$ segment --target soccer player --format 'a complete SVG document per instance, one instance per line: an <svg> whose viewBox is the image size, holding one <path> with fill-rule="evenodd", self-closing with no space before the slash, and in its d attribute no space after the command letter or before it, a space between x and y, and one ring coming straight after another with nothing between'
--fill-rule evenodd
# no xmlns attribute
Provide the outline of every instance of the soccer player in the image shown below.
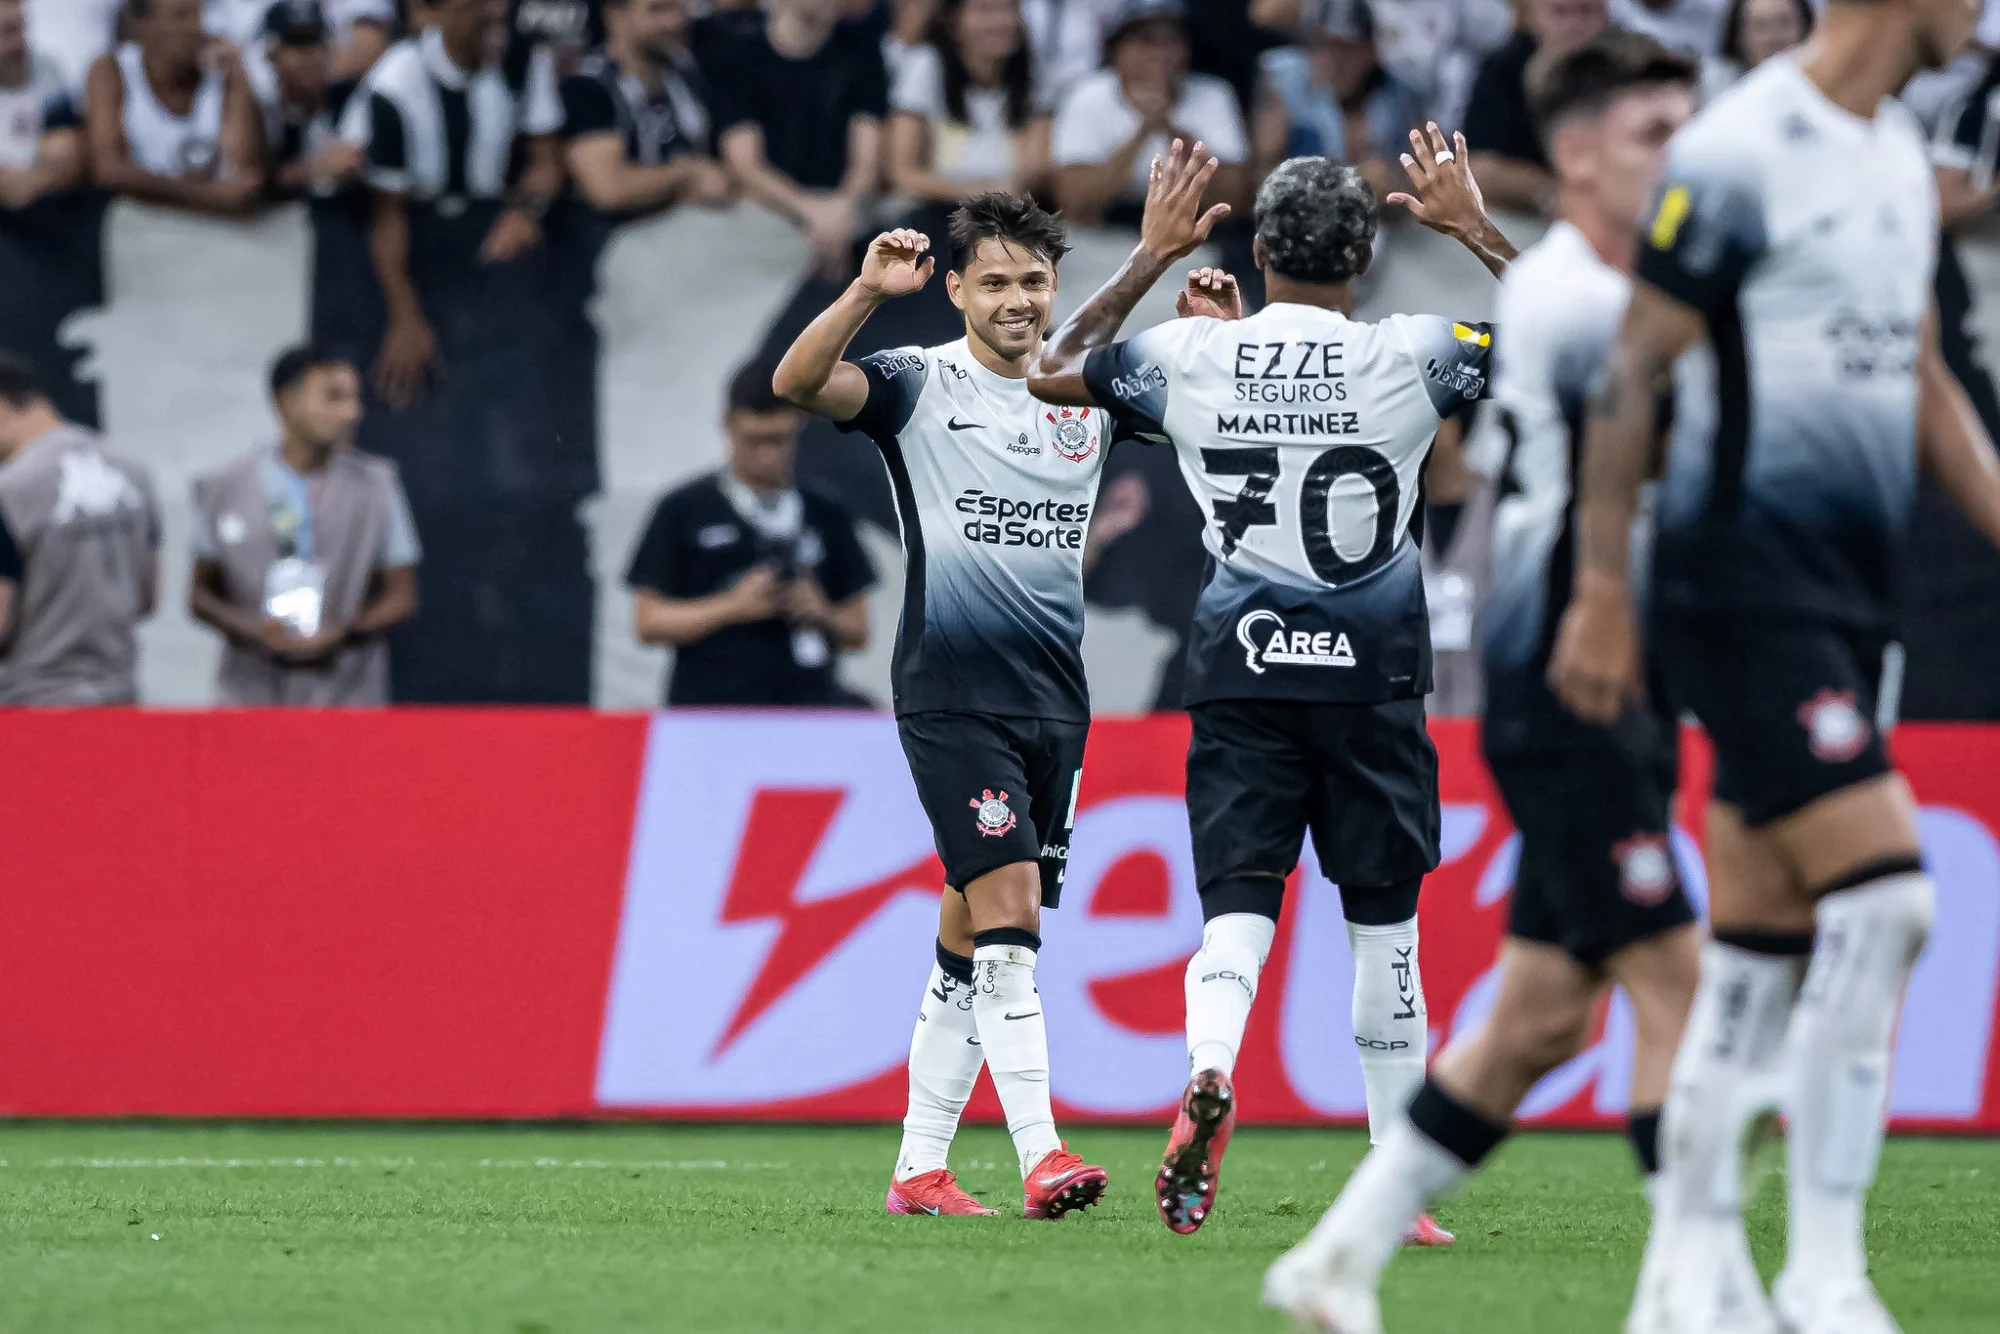
<svg viewBox="0 0 2000 1334"><path fill-rule="evenodd" d="M1675 781L1677 728L1672 713L1650 697L1603 726L1580 722L1559 703L1543 679L1574 566L1573 460L1581 446L1586 398L1605 361L1627 299L1637 230L1670 138L1694 111L1697 66L1644 37L1616 29L1531 70L1529 95L1560 185L1559 217L1546 237L1510 267L1500 289L1492 412L1473 453L1499 486L1493 533L1493 588L1481 618L1487 691L1483 749L1521 837L1496 1003L1483 1027L1451 1044L1387 1141L1370 1154L1312 1236L1275 1266L1266 1287L1272 1303L1346 1332L1378 1329L1373 1287L1399 1232L1500 1144L1522 1099L1542 1076L1582 1050L1603 988L1616 982L1631 1002L1637 1033L1628 1128L1649 1188L1658 1171L1660 1107L1699 971L1698 933L1670 851L1670 804Z"/></svg>
<svg viewBox="0 0 2000 1334"><path fill-rule="evenodd" d="M1110 434L1104 413L1051 410L1029 398L1025 376L1050 320L1059 262L1068 249L1060 223L1028 198L995 192L970 199L952 215L948 296L965 312L965 338L936 348L895 348L846 363L845 348L881 302L920 290L936 266L921 232L889 231L872 241L858 279L800 335L775 372L778 394L878 443L888 467L907 556L906 595L892 667L899 734L946 873L937 956L912 1042L905 1136L886 1203L891 1213L992 1214L958 1186L945 1157L983 1058L991 1073L1017 1150L1028 1217L1054 1218L1097 1202L1107 1175L1063 1146L1052 1119L1045 1021L1034 978L1042 908L1058 904L1079 788L1089 709L1082 657L1084 539Z"/></svg>
<svg viewBox="0 0 2000 1334"><path fill-rule="evenodd" d="M1368 269L1378 218L1374 194L1359 172L1318 157L1284 162L1257 193L1254 246L1270 305L1245 319L1229 277L1198 269L1179 301L1184 317L1118 343L1116 333L1138 298L1204 238L1222 209L1198 209L1214 158L1179 141L1153 168L1139 245L1116 277L1068 321L1044 350L1029 386L1040 399L1079 410L1101 404L1130 433L1175 445L1184 477L1205 514L1211 574L1196 604L1184 697L1193 721L1186 791L1205 933L1184 977L1190 1078L1155 1188L1163 1220L1177 1233L1195 1232L1212 1211L1219 1165L1236 1117L1231 1075L1290 876L1309 828L1323 873L1339 884L1355 956L1354 1022L1373 1133L1385 1129L1422 1080L1428 1031L1416 954L1418 887L1439 858L1436 756L1424 724L1432 652L1413 522L1424 464L1442 423L1484 393L1489 331L1431 316L1396 316L1376 325L1350 320L1354 281ZM1418 197L1400 196L1426 224L1458 237L1499 273L1513 252L1486 218L1463 158L1434 127L1411 135L1425 160L1405 157Z"/></svg>
<svg viewBox="0 0 2000 1334"><path fill-rule="evenodd" d="M1888 758L1876 713L1884 643L1896 616L1897 567L1919 464L1927 466L1986 536L2000 543L2000 462L1938 351L1931 283L1939 221L1923 134L1894 94L1915 69L1943 66L1969 38L1979 11L1973 0L1835 0L1805 48L1766 63L1699 114L1670 146L1662 188L1640 241L1634 288L1592 416L1585 453L1575 588L1552 658L1552 683L1580 718L1612 720L1638 691L1639 653L1626 538L1656 429L1655 384L1674 367L1677 418L1658 505L1652 596L1655 637L1672 697L1698 717L1716 748L1716 784L1707 818L1712 934L1665 1109L1669 1179L1653 1329L1878 1334L1897 1329L1866 1277L1863 1204L1879 1163L1899 1002L1931 927L1935 891L1923 867L1914 799ZM1744 1246L1738 1154L1744 1123L1779 1087L1789 1123L1787 1260L1768 1302Z"/></svg>

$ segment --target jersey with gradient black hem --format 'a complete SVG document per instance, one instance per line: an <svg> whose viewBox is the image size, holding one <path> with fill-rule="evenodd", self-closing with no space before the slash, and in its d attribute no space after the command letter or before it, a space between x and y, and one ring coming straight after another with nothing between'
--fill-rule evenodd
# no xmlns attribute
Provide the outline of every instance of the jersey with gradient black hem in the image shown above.
<svg viewBox="0 0 2000 1334"><path fill-rule="evenodd" d="M1190 640L1184 703L1233 698L1372 704L1426 694L1432 685L1430 634L1417 546L1411 532L1423 466L1441 422L1485 394L1491 330L1431 316L1398 315L1371 325L1314 305L1274 304L1243 320L1177 319L1088 356L1085 384L1131 434L1175 445L1184 478L1203 511L1212 571L1197 604Z"/></svg>
<svg viewBox="0 0 2000 1334"><path fill-rule="evenodd" d="M1082 558L1087 528L1111 434L1108 415L1098 410L1052 408L1031 398L1024 381L1003 377L980 365L962 339L936 348L896 348L859 359L869 385L867 404L842 430L864 432L879 445L890 475L907 561L905 596L892 669L895 710L899 716L939 709L1087 722L1090 709L1081 653L1083 626Z"/></svg>
<svg viewBox="0 0 2000 1334"><path fill-rule="evenodd" d="M1484 746L1495 754L1551 749L1588 742L1601 730L1576 718L1550 691L1545 680L1559 620L1568 603L1575 567L1575 497L1588 400L1598 384L1630 298L1632 280L1606 263L1576 227L1560 221L1507 268L1497 300L1496 323L1506 333L1494 354L1492 403L1468 452L1471 467L1498 483L1492 527L1491 588L1479 617L1485 680ZM1649 524L1643 520L1634 526L1634 569L1642 569ZM1641 494L1641 515L1649 512L1651 486Z"/></svg>
<svg viewBox="0 0 2000 1334"><path fill-rule="evenodd" d="M1657 515L1655 594L1662 605L1707 614L1772 616L1876 630L1895 622L1897 569L1915 488L1918 361L1922 326L1929 308L1938 237L1936 197L1924 136L1909 110L1887 98L1868 121L1829 102L1790 56L1767 62L1700 113L1672 141L1660 193L1640 239L1637 277L1702 313L1709 336L1676 366L1676 425Z"/></svg>

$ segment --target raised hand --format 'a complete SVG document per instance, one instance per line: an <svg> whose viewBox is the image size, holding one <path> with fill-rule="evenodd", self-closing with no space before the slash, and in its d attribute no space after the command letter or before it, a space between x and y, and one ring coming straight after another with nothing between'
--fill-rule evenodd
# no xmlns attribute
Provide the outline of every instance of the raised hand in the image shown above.
<svg viewBox="0 0 2000 1334"><path fill-rule="evenodd" d="M1424 130L1411 129L1409 137L1413 152L1401 155L1401 162L1415 192L1397 192L1387 195L1387 202L1405 208L1425 226L1457 239L1470 235L1486 221L1483 197L1469 167L1467 146L1462 133L1454 133L1450 144L1436 123L1431 121Z"/></svg>
<svg viewBox="0 0 2000 1334"><path fill-rule="evenodd" d="M1234 276L1219 268L1200 268L1189 271L1187 287L1175 297L1177 313L1182 318L1203 317L1234 321L1243 317L1241 293Z"/></svg>
<svg viewBox="0 0 2000 1334"><path fill-rule="evenodd" d="M1141 225L1141 247L1162 263L1171 264L1184 257L1205 242L1214 225L1231 211L1227 204L1215 204L1204 213L1200 207L1203 196L1220 163L1199 140L1190 148L1178 137L1172 142L1165 160L1154 157Z"/></svg>
<svg viewBox="0 0 2000 1334"><path fill-rule="evenodd" d="M858 281L860 286L879 298L891 298L911 294L921 289L931 277L935 267L935 257L926 255L930 245L929 237L914 229L896 229L879 235L870 243Z"/></svg>

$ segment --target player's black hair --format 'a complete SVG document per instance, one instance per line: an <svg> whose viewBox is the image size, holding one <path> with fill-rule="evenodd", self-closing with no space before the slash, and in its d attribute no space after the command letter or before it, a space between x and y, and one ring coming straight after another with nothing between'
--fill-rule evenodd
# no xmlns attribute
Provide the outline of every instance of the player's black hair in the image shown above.
<svg viewBox="0 0 2000 1334"><path fill-rule="evenodd" d="M739 367L732 375L727 392L727 410L731 413L741 412L758 415L793 411L793 405L778 396L773 387L774 367L762 361L754 360Z"/></svg>
<svg viewBox="0 0 2000 1334"><path fill-rule="evenodd" d="M1748 0L1731 0L1723 22L1719 54L1739 68L1748 64L1742 43L1742 22ZM1810 0L1793 0L1793 4L1801 23L1801 41L1810 36L1816 25L1816 12Z"/></svg>
<svg viewBox="0 0 2000 1334"><path fill-rule="evenodd" d="M46 397L45 389L32 363L15 354L0 349L0 400L16 410L24 409Z"/></svg>
<svg viewBox="0 0 2000 1334"><path fill-rule="evenodd" d="M1021 248L1057 266L1070 249L1063 224L1056 216L1043 209L1031 195L994 191L968 197L951 215L949 225L953 270L963 274L983 240L996 239Z"/></svg>
<svg viewBox="0 0 2000 1334"><path fill-rule="evenodd" d="M1379 220L1374 190L1358 170L1321 157L1295 157L1280 164L1258 190L1255 203L1255 233L1269 271L1296 282L1332 286L1347 283L1367 271Z"/></svg>
<svg viewBox="0 0 2000 1334"><path fill-rule="evenodd" d="M269 390L274 398L298 386L315 370L324 367L357 365L352 357L311 343L303 343L287 348L276 357L271 366L268 378Z"/></svg>
<svg viewBox="0 0 2000 1334"><path fill-rule="evenodd" d="M965 0L944 0L935 13L927 37L938 56L941 69L946 116L960 125L970 124L967 103L970 75L959 48L957 27ZM1024 129L1034 114L1032 91L1032 56L1023 28L1015 50L1001 64L999 76L1005 99L1005 124L1012 129Z"/></svg>
<svg viewBox="0 0 2000 1334"><path fill-rule="evenodd" d="M1657 85L1696 86L1700 74L1695 60L1640 34L1612 27L1574 50L1530 63L1527 82L1530 106L1544 140L1567 118L1600 115L1616 98L1633 89Z"/></svg>

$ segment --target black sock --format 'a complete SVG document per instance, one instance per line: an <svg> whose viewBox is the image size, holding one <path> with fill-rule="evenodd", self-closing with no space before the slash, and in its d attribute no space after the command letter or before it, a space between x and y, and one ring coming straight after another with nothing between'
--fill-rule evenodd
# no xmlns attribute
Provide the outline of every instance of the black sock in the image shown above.
<svg viewBox="0 0 2000 1334"><path fill-rule="evenodd" d="M1428 1076L1412 1101L1408 1115L1416 1129L1459 1160L1469 1169L1476 1169L1509 1134L1509 1126L1494 1123L1482 1114L1455 1099Z"/></svg>
<svg viewBox="0 0 2000 1334"><path fill-rule="evenodd" d="M1628 1114L1627 1132L1642 1173L1645 1177L1652 1177L1659 1172L1659 1153L1658 1144L1661 1116L1660 1107L1632 1108Z"/></svg>
<svg viewBox="0 0 2000 1334"><path fill-rule="evenodd" d="M969 956L959 954L948 949L940 940L936 947L936 958L938 966L943 973L963 985L971 985L973 960Z"/></svg>
<svg viewBox="0 0 2000 1334"><path fill-rule="evenodd" d="M974 932L975 950L988 946L1023 946L1039 953L1042 942L1038 934L1025 928L1013 927L1002 927Z"/></svg>
<svg viewBox="0 0 2000 1334"><path fill-rule="evenodd" d="M1751 953L1772 957L1804 957L1812 954L1814 947L1814 932L1765 931L1756 929L1718 926L1712 930L1712 937L1718 942Z"/></svg>

